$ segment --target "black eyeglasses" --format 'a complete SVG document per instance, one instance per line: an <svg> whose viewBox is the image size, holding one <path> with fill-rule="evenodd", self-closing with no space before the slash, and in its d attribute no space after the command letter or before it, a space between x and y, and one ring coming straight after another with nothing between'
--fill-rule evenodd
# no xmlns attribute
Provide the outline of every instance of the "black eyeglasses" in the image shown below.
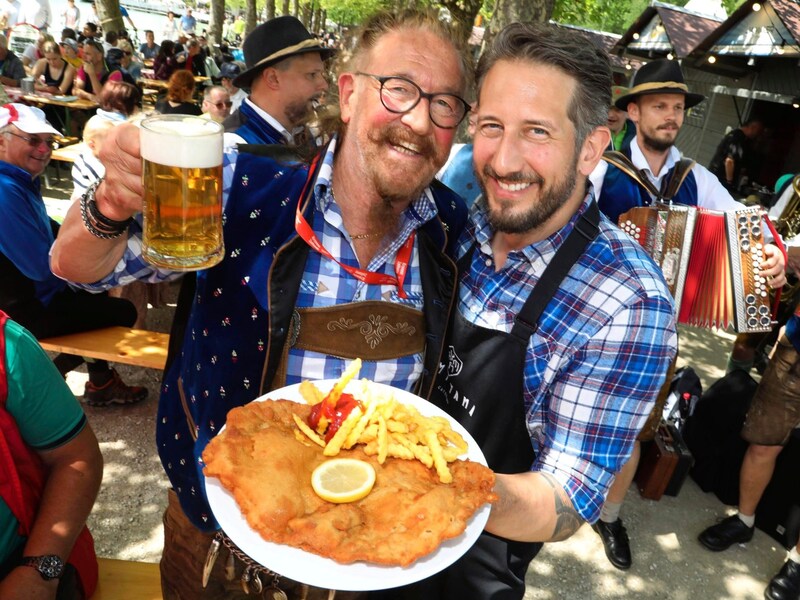
<svg viewBox="0 0 800 600"><path fill-rule="evenodd" d="M208 100L205 101L209 103L209 104L215 107L219 110L222 110L223 107L231 108L233 103L231 100L214 103L213 103Z"/></svg>
<svg viewBox="0 0 800 600"><path fill-rule="evenodd" d="M355 74L373 78L380 83L380 98L383 105L388 111L397 114L404 114L414 109L422 98L429 100L429 115L433 123L442 129L452 129L457 127L470 109L470 105L462 98L454 94L444 93L426 93L414 82L406 78L398 76L379 76L362 72L356 72Z"/></svg>
<svg viewBox="0 0 800 600"><path fill-rule="evenodd" d="M26 141L31 148L38 148L43 144L47 146L51 151L59 145L54 138L50 138L30 137L17 134L10 131L6 131L5 133L19 138Z"/></svg>

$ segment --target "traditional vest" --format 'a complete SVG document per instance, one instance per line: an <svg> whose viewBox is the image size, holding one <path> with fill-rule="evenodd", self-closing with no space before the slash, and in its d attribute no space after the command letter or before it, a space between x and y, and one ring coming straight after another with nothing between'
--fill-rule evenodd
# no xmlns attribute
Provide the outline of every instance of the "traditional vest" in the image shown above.
<svg viewBox="0 0 800 600"><path fill-rule="evenodd" d="M198 527L206 531L218 528L206 500L201 455L208 441L220 431L230 409L248 403L271 389L290 328L290 323L310 247L295 233L295 211L309 172L306 164L283 164L244 152L241 145L225 213L225 258L220 265L198 273L191 310L177 354L165 373L157 420L157 444L161 460L188 518ZM463 203L452 191L437 183L432 188L439 216L419 228L417 238L424 295L424 310L427 343L423 378L429 386L436 371L446 325L456 292L455 266L443 253L453 254L454 245L467 220ZM316 204L312 201L303 206L304 216L312 223Z"/></svg>
<svg viewBox="0 0 800 600"><path fill-rule="evenodd" d="M653 199L648 191L634 176L646 179L646 175L639 173L629 174L610 162L609 162L598 203L600 209L612 222L617 223L621 214L635 207L649 206L655 201L659 201L659 198ZM697 184L693 173L689 171L675 193L671 197L672 201L684 205L697 206L698 202ZM662 193L666 191L676 169L680 163L676 163L662 179ZM629 147L620 152L630 160L631 153Z"/></svg>
<svg viewBox="0 0 800 600"><path fill-rule="evenodd" d="M5 362L5 324L8 319L6 313L0 312L0 495L19 522L19 534L26 537L30 534L35 520L45 483L46 471L38 454L23 440L15 420L5 407L7 396L7 374ZM97 584L98 574L98 566L92 537L88 529L84 526L76 541L68 561L77 569L83 589L87 598L93 594Z"/></svg>
<svg viewBox="0 0 800 600"><path fill-rule="evenodd" d="M248 102L242 102L239 108L239 113L242 125L233 132L245 140L248 144L286 144L286 139L280 132L261 117Z"/></svg>

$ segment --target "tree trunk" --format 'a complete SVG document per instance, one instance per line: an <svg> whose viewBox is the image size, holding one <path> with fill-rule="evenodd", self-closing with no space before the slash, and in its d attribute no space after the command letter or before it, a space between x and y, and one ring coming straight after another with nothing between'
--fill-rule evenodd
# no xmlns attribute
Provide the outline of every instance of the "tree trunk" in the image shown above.
<svg viewBox="0 0 800 600"><path fill-rule="evenodd" d="M290 13L290 0L283 0L281 14L284 15L289 15Z"/></svg>
<svg viewBox="0 0 800 600"><path fill-rule="evenodd" d="M313 17L313 0L302 3L300 20L309 31L313 34L313 25L312 21Z"/></svg>
<svg viewBox="0 0 800 600"><path fill-rule="evenodd" d="M209 42L214 46L218 46L222 40L222 29L225 17L224 12L224 0L211 0L211 11L210 16L209 29L207 33L209 37Z"/></svg>
<svg viewBox="0 0 800 600"><path fill-rule="evenodd" d="M110 31L119 31L125 28L119 6L119 0L98 0L96 6L100 25L104 33Z"/></svg>
<svg viewBox="0 0 800 600"><path fill-rule="evenodd" d="M246 0L245 27L245 37L256 27L257 21L257 13L256 0Z"/></svg>
<svg viewBox="0 0 800 600"><path fill-rule="evenodd" d="M484 37L484 45L489 44L495 35L505 26L514 22L535 22L546 23L552 16L555 0L496 0L492 18Z"/></svg>
<svg viewBox="0 0 800 600"><path fill-rule="evenodd" d="M266 20L270 20L276 17L275 11L276 12L275 0L266 0L265 6L266 12Z"/></svg>
<svg viewBox="0 0 800 600"><path fill-rule="evenodd" d="M315 3L315 6L313 11L312 28L312 33L319 33L325 29L321 20L323 11L319 5Z"/></svg>
<svg viewBox="0 0 800 600"><path fill-rule="evenodd" d="M292 3L292 15L299 19L300 13L300 7L299 0L293 0Z"/></svg>
<svg viewBox="0 0 800 600"><path fill-rule="evenodd" d="M451 24L455 36L465 42L469 39L475 19L482 5L482 0L441 0L439 4L449 10L452 19Z"/></svg>

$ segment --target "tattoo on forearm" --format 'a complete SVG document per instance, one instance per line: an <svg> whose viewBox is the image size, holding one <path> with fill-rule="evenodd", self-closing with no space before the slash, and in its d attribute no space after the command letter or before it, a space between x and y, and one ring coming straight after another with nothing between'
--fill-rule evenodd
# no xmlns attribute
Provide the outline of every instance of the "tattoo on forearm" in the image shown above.
<svg viewBox="0 0 800 600"><path fill-rule="evenodd" d="M548 473L541 473L547 483L553 488L554 492L553 496L555 505L556 521L554 530L549 541L562 541L568 538L575 533L582 524L583 520L574 508L569 498L561 485L553 475Z"/></svg>

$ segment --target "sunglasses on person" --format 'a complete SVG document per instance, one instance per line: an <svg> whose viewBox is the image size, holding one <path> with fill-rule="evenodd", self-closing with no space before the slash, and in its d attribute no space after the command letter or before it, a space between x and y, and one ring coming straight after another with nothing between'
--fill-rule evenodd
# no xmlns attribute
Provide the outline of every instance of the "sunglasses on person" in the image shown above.
<svg viewBox="0 0 800 600"><path fill-rule="evenodd" d="M43 143L51 150L55 149L58 144L56 140L52 138L41 138L37 136L33 136L29 137L14 133L10 131L6 131L5 133L21 139L27 142L30 147L35 149L40 147Z"/></svg>
<svg viewBox="0 0 800 600"><path fill-rule="evenodd" d="M215 107L219 110L221 110L225 107L229 108L232 106L233 102L229 100L220 102L214 103L208 100L205 101L210 105Z"/></svg>

